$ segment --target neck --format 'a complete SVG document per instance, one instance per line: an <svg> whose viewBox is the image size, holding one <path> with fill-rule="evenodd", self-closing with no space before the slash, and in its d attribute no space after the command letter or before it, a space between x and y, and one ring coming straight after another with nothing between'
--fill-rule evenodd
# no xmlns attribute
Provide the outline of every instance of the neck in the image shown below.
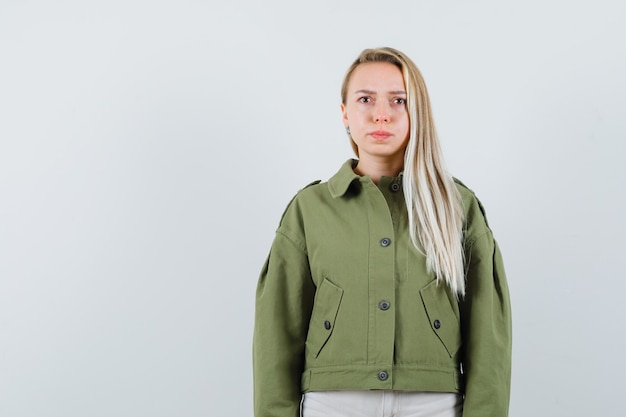
<svg viewBox="0 0 626 417"><path fill-rule="evenodd" d="M370 177L375 184L378 184L381 177L383 176L387 176L391 177L396 176L403 170L404 164L403 158L393 160L389 159L377 159L363 158L359 160L357 165L354 169L355 173L362 176L366 175Z"/></svg>

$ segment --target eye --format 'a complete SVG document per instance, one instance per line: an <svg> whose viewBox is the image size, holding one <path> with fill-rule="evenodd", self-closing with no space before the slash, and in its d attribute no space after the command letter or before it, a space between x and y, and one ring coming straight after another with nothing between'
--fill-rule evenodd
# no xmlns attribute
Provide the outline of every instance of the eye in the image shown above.
<svg viewBox="0 0 626 417"><path fill-rule="evenodd" d="M406 99L402 98L397 98L392 101L396 104L405 105L406 103Z"/></svg>
<svg viewBox="0 0 626 417"><path fill-rule="evenodd" d="M365 96L363 97L361 97L357 100L361 103L370 103L372 101L371 97Z"/></svg>

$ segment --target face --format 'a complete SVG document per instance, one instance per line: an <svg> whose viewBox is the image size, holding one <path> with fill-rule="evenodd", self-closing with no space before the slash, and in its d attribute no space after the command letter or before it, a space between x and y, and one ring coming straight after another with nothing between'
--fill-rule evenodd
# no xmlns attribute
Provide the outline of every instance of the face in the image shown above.
<svg viewBox="0 0 626 417"><path fill-rule="evenodd" d="M389 63L377 62L361 64L354 70L349 79L345 103L341 106L345 128L350 128L351 136L358 148L359 159L376 159L380 161L398 161L403 160L409 134L409 119L406 104L406 93L402 73L398 67Z"/></svg>

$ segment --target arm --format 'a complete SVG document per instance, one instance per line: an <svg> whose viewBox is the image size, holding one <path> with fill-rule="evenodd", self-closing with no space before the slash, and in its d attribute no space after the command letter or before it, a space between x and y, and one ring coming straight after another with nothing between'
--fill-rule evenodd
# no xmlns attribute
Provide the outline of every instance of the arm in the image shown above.
<svg viewBox="0 0 626 417"><path fill-rule="evenodd" d="M254 417L298 417L301 397L301 376L303 369L305 341L314 297L314 286L311 278L307 255L303 243L290 237L279 229L259 278L256 295L256 306L253 345L254 395Z"/></svg>
<svg viewBox="0 0 626 417"><path fill-rule="evenodd" d="M501 254L489 228L471 242L467 251L467 285L465 299L461 302L462 329L464 345L463 371L465 375L466 390L463 417L507 417L508 413L510 391L512 336L511 311L509 295Z"/></svg>

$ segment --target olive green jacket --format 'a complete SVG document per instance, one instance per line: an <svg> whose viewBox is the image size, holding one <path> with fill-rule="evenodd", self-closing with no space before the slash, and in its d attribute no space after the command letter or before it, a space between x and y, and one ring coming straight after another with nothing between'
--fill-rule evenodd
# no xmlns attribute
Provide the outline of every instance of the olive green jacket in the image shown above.
<svg viewBox="0 0 626 417"><path fill-rule="evenodd" d="M360 177L353 172L353 161L348 161L327 183L312 183L296 195L283 214L269 255L260 275L257 290L253 353L254 375L254 408L256 417L297 417L302 392L328 390L362 390L374 389L464 393L464 417L504 417L508 415L511 357L511 316L508 290L500 252L486 221L484 210L472 191L456 182L463 200L465 215L466 296L458 301L444 282L438 283L433 273L427 270L424 256L409 241L407 214L400 177L383 177L376 186L369 177Z"/></svg>

